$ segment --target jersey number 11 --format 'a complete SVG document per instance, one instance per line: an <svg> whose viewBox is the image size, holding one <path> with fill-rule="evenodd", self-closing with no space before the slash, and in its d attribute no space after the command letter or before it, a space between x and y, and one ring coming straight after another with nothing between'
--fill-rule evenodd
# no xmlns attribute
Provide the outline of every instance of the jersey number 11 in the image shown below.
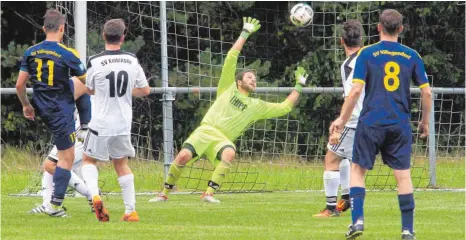
<svg viewBox="0 0 466 240"><path fill-rule="evenodd" d="M128 73L125 71L121 71L116 74L116 83L115 80L115 73L116 72L112 71L106 77L109 81L110 98L111 97L115 97L116 93L118 97L121 97L125 95L127 90L128 80Z"/></svg>

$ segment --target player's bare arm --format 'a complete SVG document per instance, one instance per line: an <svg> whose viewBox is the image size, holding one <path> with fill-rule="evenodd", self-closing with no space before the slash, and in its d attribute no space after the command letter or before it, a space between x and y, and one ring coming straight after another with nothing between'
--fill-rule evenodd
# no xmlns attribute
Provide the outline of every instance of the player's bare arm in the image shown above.
<svg viewBox="0 0 466 240"><path fill-rule="evenodd" d="M427 137L429 133L429 124L430 114L432 106L432 94L431 89L428 85L427 87L421 88L422 111L422 118L420 123L419 124L418 128L421 133L420 137L423 138Z"/></svg>
<svg viewBox="0 0 466 240"><path fill-rule="evenodd" d="M27 97L26 87L26 83L29 77L29 73L24 71L20 71L18 77L16 85L16 89L18 97L23 107L23 113L26 118L30 120L34 120L35 116L34 108L32 106L29 101Z"/></svg>
<svg viewBox="0 0 466 240"><path fill-rule="evenodd" d="M353 85L351 90L349 94L346 98L342 107L341 113L339 117L331 124L330 129L330 134L332 135L335 131L340 133L344 126L351 116L351 114L363 90L364 86L364 84L360 82L353 82Z"/></svg>
<svg viewBox="0 0 466 240"><path fill-rule="evenodd" d="M135 97L142 97L146 96L150 94L150 87L148 86L146 86L142 88L134 88L132 92L132 96Z"/></svg>
<svg viewBox="0 0 466 240"><path fill-rule="evenodd" d="M86 87L81 80L77 77L73 77L70 79L72 79L74 86L74 99L76 100L83 95L87 93L87 91Z"/></svg>

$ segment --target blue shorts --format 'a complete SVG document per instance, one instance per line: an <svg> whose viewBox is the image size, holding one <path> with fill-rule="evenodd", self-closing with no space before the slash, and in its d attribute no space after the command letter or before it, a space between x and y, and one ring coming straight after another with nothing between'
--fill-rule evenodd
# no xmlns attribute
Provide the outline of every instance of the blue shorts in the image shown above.
<svg viewBox="0 0 466 240"><path fill-rule="evenodd" d="M380 150L384 164L388 165L391 169L402 170L409 169L412 149L412 130L409 123L401 123L396 125L381 127L380 126L374 127L368 126L359 120L355 135L352 161L363 167L361 168L372 170L376 156Z"/></svg>
<svg viewBox="0 0 466 240"><path fill-rule="evenodd" d="M52 134L53 144L56 145L58 150L65 150L71 147L75 144L76 139L74 114L69 114L62 116L42 116L41 119L45 122L48 129Z"/></svg>

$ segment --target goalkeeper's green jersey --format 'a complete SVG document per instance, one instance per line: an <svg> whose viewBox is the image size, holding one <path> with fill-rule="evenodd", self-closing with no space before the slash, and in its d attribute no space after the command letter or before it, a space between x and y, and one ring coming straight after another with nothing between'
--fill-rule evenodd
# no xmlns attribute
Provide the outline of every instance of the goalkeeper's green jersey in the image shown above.
<svg viewBox="0 0 466 240"><path fill-rule="evenodd" d="M233 142L238 137L250 126L257 120L272 118L284 115L288 113L292 110L293 104L287 99L280 103L272 103L263 101L259 99L249 97L242 94L237 89L235 77L236 68L239 51L235 50L230 50L227 55L223 67L217 90L217 98L202 120L201 125L207 125L215 127L223 133Z"/></svg>

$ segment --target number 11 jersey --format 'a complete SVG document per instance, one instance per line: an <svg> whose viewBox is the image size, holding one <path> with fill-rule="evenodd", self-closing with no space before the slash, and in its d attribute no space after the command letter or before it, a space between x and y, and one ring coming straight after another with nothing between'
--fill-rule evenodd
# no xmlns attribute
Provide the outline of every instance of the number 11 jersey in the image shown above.
<svg viewBox="0 0 466 240"><path fill-rule="evenodd" d="M98 136L108 136L131 135L132 111L132 90L135 88L145 88L148 84L144 72L136 56L132 54L120 50L110 51L106 50L89 58L86 85L89 89L94 91L94 96L92 100L92 118L89 124L89 128L98 134Z"/></svg>

